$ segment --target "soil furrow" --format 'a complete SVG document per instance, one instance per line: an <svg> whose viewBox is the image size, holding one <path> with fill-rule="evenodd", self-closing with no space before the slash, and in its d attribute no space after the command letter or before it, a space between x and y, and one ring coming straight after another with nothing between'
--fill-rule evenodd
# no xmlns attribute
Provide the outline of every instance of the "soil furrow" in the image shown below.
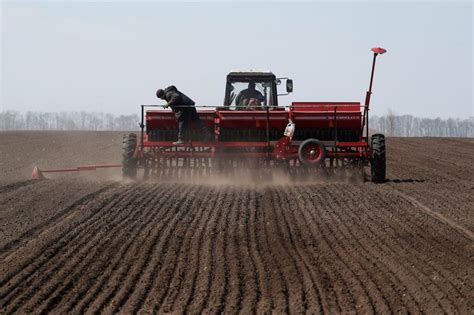
<svg viewBox="0 0 474 315"><path fill-rule="evenodd" d="M342 207L339 202L339 198L345 198L337 190L337 183L330 188L326 187L318 187L317 193L313 196L318 198L317 209L323 212L320 213L328 219L325 227L335 242L338 255L343 262L350 270L348 274L349 278L353 278L355 286L351 290L357 291L361 290L357 295L355 308L365 313L380 312L387 312L384 295L379 291L370 274L364 267L364 263L360 261L361 255L355 248L359 249L356 244L352 244L354 238L349 234L350 229L341 222L336 214L338 208L346 208L346 203ZM310 193L308 199L312 199Z"/></svg>
<svg viewBox="0 0 474 315"><path fill-rule="evenodd" d="M419 235L419 238L429 246L438 248L440 252L447 254L447 258L451 257L461 257L468 259L470 255L463 246L451 246L454 242L467 245L473 242L464 234L456 229L451 228L444 222L433 216L421 211L413 204L411 200L406 200L405 195L416 201L414 197L409 196L409 194L387 186L388 187L377 187L374 202L378 202L380 206L393 210L399 215L395 218L400 225L409 226ZM437 231L438 229L442 229L443 233L434 237L431 232ZM392 207L395 203L400 207ZM462 236L460 239L460 233Z"/></svg>
<svg viewBox="0 0 474 315"><path fill-rule="evenodd" d="M94 313L103 312L111 312L118 311L122 305L126 302L135 289L140 277L145 273L145 268L150 265L150 260L146 258L151 256L153 252L167 253L167 246L155 249L160 237L164 237L165 239L169 239L169 233L177 219L176 211L185 199L182 197L187 193L188 195L191 189L189 186L177 194L177 200L168 200L168 206L172 208L170 212L171 220L166 222L170 222L168 226L162 225L162 229L152 230L142 236L143 242L135 247L134 251L130 253L126 263L123 263L121 268L116 275L118 279L113 279L111 291L106 292L105 296L100 296L100 301L94 302L92 306ZM151 204L145 204L141 207L155 207ZM156 215L151 218L157 220L159 219ZM138 262L135 259L140 258ZM183 218L182 214L179 218Z"/></svg>
<svg viewBox="0 0 474 315"><path fill-rule="evenodd" d="M185 296L189 294L192 298L194 294L194 287L196 279L199 273L207 267L202 266L201 255L203 252L203 238L206 233L212 218L213 211L207 207L214 204L217 198L211 189L204 187L203 192L197 199L195 203L191 206L196 213L196 219L192 222L184 235L184 241L177 257L176 268L164 295L163 303L159 305L160 311L165 313L175 311L182 311L186 305L186 302L179 303L178 309L176 309L177 297L181 294ZM179 300L183 300L182 296Z"/></svg>
<svg viewBox="0 0 474 315"><path fill-rule="evenodd" d="M275 188L267 189L270 201L269 208L270 213L269 217L272 217L274 221L272 224L275 228L274 232L275 232L279 242L278 248L281 248L281 252L279 255L283 265L286 265L288 274L286 281L289 287L289 299L294 302L289 304L289 311L292 313L301 313L308 310L308 303L311 285L308 285L305 280L308 276L308 270L305 268L299 265L298 260L294 257L299 255L296 251L296 246L292 239L291 234L286 231L284 225L286 223L284 217L279 215L277 208L280 208L281 202Z"/></svg>
<svg viewBox="0 0 474 315"><path fill-rule="evenodd" d="M250 191L254 189L253 187L245 187L237 199L241 201L236 204L238 205L237 210L239 212L240 216L239 220L237 224L238 228L238 237L240 241L240 257L242 257L242 265L243 295L239 312L242 313L249 313L256 312L256 307L260 299L261 294L259 284L259 277L258 272L253 255L252 254L248 236L248 225L250 213L249 201L250 201L249 195Z"/></svg>
<svg viewBox="0 0 474 315"><path fill-rule="evenodd" d="M418 247L407 254L409 258L413 253L413 257L421 261L420 266L427 266L432 269L435 274L439 273L448 279L452 279L452 274L447 270L458 270L464 266L455 262L459 261L459 257L469 259L469 253L473 251L469 249L469 241L458 238L458 243L464 243L467 251L457 251L445 255L450 252L452 241L442 240L447 236L447 232L438 236L438 232L435 232L437 226L443 227L443 224L438 224L437 220L426 221L424 214L411 213L407 215L405 211L401 212L396 208L391 209L395 213L400 212L400 214L396 216L391 215L388 223L386 216L380 216L380 220L385 220L386 224L391 225L396 225L393 229L393 234L399 238L401 235L404 241L412 243L412 246L406 248L406 244L400 244L401 248L405 248L410 249L416 245ZM386 198L390 200L394 198L391 194L382 198L374 199L374 203L380 204L381 207L386 207L390 209L389 203L394 203L384 199ZM444 265L434 265L433 257L439 257L438 262L442 262ZM458 290L452 281L448 280L448 282L453 284L454 290ZM434 237L429 237L433 232L437 235ZM432 275L423 273L429 279ZM395 198L398 202L403 200ZM462 284L465 281L458 281Z"/></svg>
<svg viewBox="0 0 474 315"><path fill-rule="evenodd" d="M2 260L12 252L16 249L20 247L25 245L29 240L39 237L39 235L52 226L59 223L62 220L74 209L92 199L101 193L110 189L115 185L110 185L100 190L85 196L76 201L71 205L58 212L58 213L47 220L31 228L25 232L17 238L5 244L0 250L0 260Z"/></svg>
<svg viewBox="0 0 474 315"><path fill-rule="evenodd" d="M152 285L149 290L143 290L143 300L145 301L153 298L154 302L152 306L152 311L157 312L162 306L169 289L173 277L177 271L177 267L178 259L181 259L180 253L184 251L183 244L185 239L185 235L188 234L193 238L196 231L194 225L198 225L200 220L207 213L201 209L202 199L196 198L191 201L191 198L188 198L182 202L185 208L190 209L186 216L184 216L182 221L180 220L178 225L171 234L169 240L169 250L167 251L163 261L168 262L164 265L169 265L169 269L159 270L155 267L152 271L152 275L156 274L156 277L150 276L147 282L151 283L157 278L156 283L164 284L161 286ZM193 194L201 195L205 188L206 187L200 186L192 190Z"/></svg>
<svg viewBox="0 0 474 315"><path fill-rule="evenodd" d="M211 264L213 257L212 245L216 237L216 225L222 214L218 206L221 195L219 191L213 188L206 189L211 196L206 195L203 199L201 204L202 210L206 215L204 221L199 225L198 229L199 233L197 245L194 249L188 249L192 253L193 260L189 261L187 265L192 266L192 271L187 276L178 293L178 298L172 303L174 307L185 312L201 312L206 302L206 298L209 294L210 282L209 276L214 270Z"/></svg>
<svg viewBox="0 0 474 315"><path fill-rule="evenodd" d="M303 194L299 188L292 187L289 195L294 206L290 211L296 217L301 217L305 223L306 229L299 229L302 231L307 231L306 236L309 238L308 243L310 246L310 259L313 265L318 268L318 274L321 275L319 281L321 284L321 295L322 305L325 305L326 313L343 312L342 308L345 302L344 296L341 297L335 285L348 286L340 273L336 270L332 270L331 266L339 263L330 259L332 250L328 241L325 235L321 233L322 231L319 227L319 221L313 221L314 219L310 212L314 211L314 207L306 200L302 198ZM329 253L325 252L329 249Z"/></svg>
<svg viewBox="0 0 474 315"><path fill-rule="evenodd" d="M295 215L295 208L292 196L294 195L286 188L279 187L275 189L274 194L278 206L274 207L280 212L280 216L284 222L288 237L294 250L295 254L301 262L309 277L304 277L305 280L309 282L307 285L312 291L312 296L310 293L307 309L323 314L329 310L327 303L323 299L323 298L320 268L317 264L312 264L311 259L312 253L308 253L308 247L310 252L314 252L314 243L308 239L304 232L312 229L304 219L301 222L300 217Z"/></svg>
<svg viewBox="0 0 474 315"><path fill-rule="evenodd" d="M13 183L1 186L0 187L0 194L5 194L18 189L21 188L33 185L37 183L38 183L38 181L32 180L28 180L24 181L16 182Z"/></svg>
<svg viewBox="0 0 474 315"><path fill-rule="evenodd" d="M113 224L111 222L96 220L88 227L84 227L73 239L61 248L59 248L57 252L61 254L63 248L67 249L67 252L62 254L59 258L55 260L56 256L50 256L50 259L43 265L41 269L36 270L35 274L39 274L39 277L35 277L32 273L27 282L22 282L22 286L26 287L29 291L22 294L27 296L32 292L36 292L38 296L44 298L44 294L38 294L40 288L44 291L48 292L48 286L44 287L42 283L47 283L51 286L54 282L49 281L53 276L60 281L56 282L56 285L61 284L61 274L65 274L69 277L72 270L77 267L77 260L74 258L81 253L87 253L97 245L102 239L101 234L97 232L102 229L104 225ZM114 210L113 204L114 206L118 203L114 203L103 206L105 207L101 210ZM124 206L129 206L134 201L131 197L128 203L124 202ZM122 219L122 217L109 216L113 219ZM69 269L63 270L65 266L69 265ZM21 303L17 303L17 308L23 304ZM36 281L35 285L30 281ZM123 199L122 202L126 200L127 199ZM106 213L105 211L101 213ZM73 243L78 242L78 244ZM29 301L33 302L34 300Z"/></svg>
<svg viewBox="0 0 474 315"><path fill-rule="evenodd" d="M352 211L345 211L339 215L341 221L346 218L350 218L354 224L354 228L363 233L353 233L352 235L364 250L369 264L374 266L374 276L382 283L388 283L392 284L382 287L383 291L388 291L387 296L396 299L389 304L393 307L400 305L398 298L402 298L404 307L408 307L409 312L420 312L420 305L411 291L411 288L404 286L405 282L409 283L413 282L413 279L418 279L417 275L409 272L409 275L400 272L399 263L399 252L393 250L391 245L386 242L380 235L386 227L372 218L377 209L373 204L365 203L361 203L358 199L359 194L352 194L345 189L339 189L339 193L343 193L352 198L349 202L352 204L358 203ZM374 229L369 227L367 223L372 221L374 225ZM397 288L397 292L393 294L391 288ZM368 208L371 212L364 213ZM375 228L380 227L380 231Z"/></svg>
<svg viewBox="0 0 474 315"><path fill-rule="evenodd" d="M380 248L375 247L370 247L367 243L374 238L374 233L363 233L364 229L358 224L360 213L350 210L348 211L346 205L353 205L357 204L357 200L350 198L350 193L347 193L346 186L335 185L330 193L340 196L345 199L343 203L338 197L333 199L336 206L332 214L340 233L343 233L347 241L346 250L354 253L353 256L358 261L358 265L367 279L367 287L374 296L375 306L377 306L377 312L385 313L390 312L406 312L406 309L397 309L396 307L402 304L398 299L398 293L391 290L393 286L400 286L401 282L395 277L385 265L381 265L377 260L377 254ZM417 311L418 307L416 303L411 304L412 299L406 304L410 306L410 311ZM378 283L390 283L385 287L381 287ZM396 298L389 303L387 297ZM323 189L322 195L330 192L327 190ZM406 291L402 294L406 295ZM407 295L410 299L410 294Z"/></svg>
<svg viewBox="0 0 474 315"><path fill-rule="evenodd" d="M246 191L243 201L244 202L242 211L245 211L244 221L242 222L243 228L243 238L247 249L244 254L250 259L250 270L247 272L252 272L252 277L254 284L253 288L249 288L255 293L255 305L250 306L254 309L250 310L255 313L259 312L259 306L263 300L262 297L264 290L268 292L268 284L263 281L265 277L265 272L262 267L260 254L256 250L255 238L253 240L250 231L254 216L254 212L256 211L252 197L254 189L250 188Z"/></svg>
<svg viewBox="0 0 474 315"><path fill-rule="evenodd" d="M61 270L67 264L72 264L74 268L77 261L75 256L82 252L87 252L92 249L93 250L96 244L101 241L101 237L103 237L103 233L99 233L102 229L114 220L119 223L125 216L114 217L114 212L118 209L117 204L121 204L123 202L122 206L130 206L134 201L133 194L124 194L124 198L110 203L101 208L100 214L105 216L106 220L103 221L98 218L90 222L90 225L84 225L84 228L78 231L60 250L61 253L63 247L67 252L59 256L59 259L53 259L56 257L52 257L44 266L44 268L53 268L46 272L40 272L44 275L51 277ZM108 215L110 210L112 212L110 216Z"/></svg>
<svg viewBox="0 0 474 315"><path fill-rule="evenodd" d="M465 228L446 217L439 213L431 209L414 198L403 193L398 191L399 194L417 208L423 211L427 214L431 216L435 219L440 221L444 223L464 236L474 242L474 232L470 231L469 229Z"/></svg>
<svg viewBox="0 0 474 315"><path fill-rule="evenodd" d="M430 303L434 304L438 308L442 308L440 296L443 296L443 289L431 280L429 274L420 269L427 265L417 257L416 250L410 254L405 254L413 249L408 244L400 242L397 237L388 238L387 235L388 230L399 231L403 231L404 227L391 227L396 221L392 215L389 219L386 215L379 216L376 212L364 213L364 209L370 209L371 206L374 207L374 203L371 205L362 202L359 214L364 220L364 224L360 226L361 230L365 229L376 235L373 239L378 241L381 246L378 252L373 253L374 256L379 256L379 260L386 261L385 265L388 270L392 270L404 282L412 285L408 288L408 292L417 292L426 290L423 295L424 300L420 301L411 293L408 294L417 300L417 305ZM451 307L448 299L448 309ZM402 282L399 287L405 286ZM400 268L401 265L406 268ZM399 260L402 255L403 259Z"/></svg>
<svg viewBox="0 0 474 315"><path fill-rule="evenodd" d="M31 228L22 234L17 238L7 243L0 248L0 260L4 260L6 256L19 247L23 246L29 239L36 238L40 234L46 229L51 226L57 224L73 210L82 205L89 202L95 198L100 194L112 189L112 188L117 186L115 184L111 184L99 190L89 194L77 200L67 207L62 210L57 212L57 214L48 219L48 221L43 222ZM0 286L3 284L0 282Z"/></svg>
<svg viewBox="0 0 474 315"><path fill-rule="evenodd" d="M218 308L216 312L220 313L224 312L225 305L225 301L230 290L230 277L229 256L228 257L230 239L231 237L229 232L231 224L234 224L230 220L232 200L229 196L229 188L226 188L225 192L223 196L223 201L224 209L228 210L226 213L223 228L223 236L222 234L223 241L222 254L220 264L224 265L223 266L223 280L221 283L215 282L214 284L217 286L216 291L218 294L216 300L216 304Z"/></svg>
<svg viewBox="0 0 474 315"><path fill-rule="evenodd" d="M441 268L433 266L430 261L422 256L420 250L424 246L420 244L418 240L407 243L402 240L409 240L408 235L416 236L415 232L416 228L410 228L408 233L406 229L406 224L399 223L395 216L391 215L389 217L376 213L365 216L366 222L373 222L373 225L366 225L367 228L375 231L373 227L380 226L384 228L376 232L377 237L376 240L383 244L388 251L384 251L380 256L390 262L389 256L400 260L399 264L405 267L398 271L399 274L407 273L411 275L406 278L406 283L413 283L413 279L417 279L421 284L412 288L416 292L422 290L428 290L427 293L423 294L424 300L419 302L426 305L426 298L431 297L431 303L435 304L437 308L442 308L441 301L448 311L451 310L454 302L449 299L443 298L446 294L446 281L442 286L432 279L433 274L443 273ZM395 236L391 238L390 245L387 244L388 234L389 232ZM447 279L453 278L451 274L446 275ZM406 235L402 238L396 236L402 235ZM413 266L418 266L414 271ZM424 271L431 268L430 272ZM399 258L404 256L404 260ZM417 245L416 249L413 245Z"/></svg>
<svg viewBox="0 0 474 315"><path fill-rule="evenodd" d="M25 284L28 279L37 273L49 262L53 260L55 256L61 253L62 248L68 248L68 253L62 256L68 258L76 253L68 247L69 243L77 240L79 236L83 236L82 231L88 227L88 224L97 225L96 217L98 216L105 205L111 200L120 195L118 193L101 201L96 206L97 200L95 200L80 206L76 212L80 213L81 209L88 207L87 211L91 213L90 216L86 216L83 220L73 225L69 224L72 229L68 227L61 227L59 237L55 236L54 231L46 231L55 237L46 241L46 245L34 245L34 252L27 257L25 262L18 264L21 266L13 272L7 275L1 283L2 287L1 292L7 291L9 293L0 293L0 298L4 299L6 295L13 293L8 289L11 287L19 288L19 283ZM111 205L117 205L128 196L123 196L116 199ZM21 253L13 252L12 254L20 256ZM95 234L86 234L86 236L93 237ZM10 260L13 261L11 257L8 264L13 264ZM22 251L29 250L32 246L27 248ZM87 240L83 241L83 243L87 243ZM15 261L15 266L19 263ZM15 278L17 280L12 283ZM8 286L4 285L8 282Z"/></svg>
<svg viewBox="0 0 474 315"><path fill-rule="evenodd" d="M284 275L284 271L281 269L286 267L280 265L280 259L274 251L275 251L274 247L276 246L272 232L273 228L270 222L269 214L267 213L270 203L268 194L264 191L257 196L257 205L258 213L257 218L261 231L259 231L260 241L262 243L263 255L266 259L265 263L267 266L271 266L272 270L269 275L271 283L272 295L271 307L273 312L282 313L289 313L289 291L288 284Z"/></svg>
<svg viewBox="0 0 474 315"><path fill-rule="evenodd" d="M163 225L166 224L168 215L172 216L170 207L164 207L171 202L169 198L173 193L183 189L178 185L173 185L160 190L165 190L166 194L161 198L153 197L152 202L140 204L140 208L147 210L141 221L136 220L142 224L139 226L140 232L135 235L133 243L130 243L130 247L112 268L114 272L112 272L100 283L100 287L105 287L110 290L98 290L89 298L87 303L82 303L80 309L80 313L96 308L104 307L117 291L124 280L135 260L137 254L143 246L143 241L148 239L154 230L153 227L159 225L157 221L160 217L162 211L164 211L163 218ZM151 207L144 207L143 205L151 204L157 202L156 206L164 206L158 209ZM146 190L140 193L146 195Z"/></svg>
<svg viewBox="0 0 474 315"><path fill-rule="evenodd" d="M299 202L303 202L302 206L297 209L304 215L314 228L310 230L314 242L319 244L318 248L320 255L315 258L320 259L320 263L322 268L329 277L329 281L333 283L334 295L335 300L332 306L338 308L338 312L356 312L358 306L371 308L366 291L357 276L351 268L350 263L343 259L345 255L338 238L336 238L329 226L334 225L327 213L331 208L322 208L323 203L322 199L314 200L314 198L304 198L304 188L296 190L296 195L292 197Z"/></svg>
<svg viewBox="0 0 474 315"><path fill-rule="evenodd" d="M230 206L230 198L227 198L228 194L228 187L221 189L216 203L221 206L215 211L219 211L220 216L218 222L217 220L215 237L211 240L214 253L212 256L211 264L213 272L208 274L209 282L206 288L206 298L204 302L203 309L203 313L223 313L223 302L227 292L228 276L228 267L225 259L227 242L226 235L227 226L229 222L228 218ZM198 302L190 301L187 305L196 303Z"/></svg>
<svg viewBox="0 0 474 315"><path fill-rule="evenodd" d="M66 286L57 294L63 298L62 306L67 309L62 312L69 313L72 308L85 299L90 298L90 294L94 295L93 285L103 286L107 279L107 275L110 275L109 269L113 268L119 264L136 238L140 235L140 231L148 228L150 222L143 224L153 210L136 207L139 209L134 211L129 208L124 208L122 212L129 215L120 224L115 226L110 230L111 237L95 246L94 251L100 253L84 258L84 268L69 277L74 279L76 283L69 292L65 291ZM162 198L166 191L156 189L155 189L143 195L149 197L138 202L144 203L153 202ZM94 269L89 269L92 264ZM133 236L128 239L127 235Z"/></svg>
<svg viewBox="0 0 474 315"><path fill-rule="evenodd" d="M126 262L130 252L134 251L136 247L141 245L140 231L145 231L146 235L149 235L150 231L153 227L155 222L149 219L156 211L155 209L150 207L142 217L141 220L136 220L144 225L137 225L138 232L131 234L131 238L127 242L126 246L123 246L121 252L115 255L113 260L103 274L95 282L93 288L87 289L85 294L79 294L77 295L83 297L78 303L76 308L80 314L84 313L89 306L105 291L108 283L113 283L112 279L117 275ZM161 190L161 194L154 198L159 200L157 206L164 205L168 199L175 192L181 188L176 185L165 190ZM162 207L155 215L165 217L169 208ZM65 313L70 313L70 308ZM165 212L162 216L161 211ZM75 307L73 303L71 307Z"/></svg>
<svg viewBox="0 0 474 315"><path fill-rule="evenodd" d="M226 263L229 267L229 276L228 291L225 297L225 303L224 313L235 313L241 308L243 295L243 286L244 286L242 258L239 252L240 245L240 241L238 233L239 217L240 217L239 210L239 201L231 189L227 197L231 199L230 210L228 219L230 223L227 227L228 231L228 242L226 258Z"/></svg>
<svg viewBox="0 0 474 315"><path fill-rule="evenodd" d="M258 215L262 209L259 206L259 193L251 189L249 199L249 211L250 211L248 227L247 228L247 232L251 245L251 252L256 263L257 273L259 277L259 286L261 294L260 300L258 302L256 312L259 313L268 313L272 311L273 307L271 284L275 282L270 279L272 275L270 270L274 270L272 265L267 265L265 261L265 254L267 250L259 240L258 234L262 229L262 225L258 225Z"/></svg>

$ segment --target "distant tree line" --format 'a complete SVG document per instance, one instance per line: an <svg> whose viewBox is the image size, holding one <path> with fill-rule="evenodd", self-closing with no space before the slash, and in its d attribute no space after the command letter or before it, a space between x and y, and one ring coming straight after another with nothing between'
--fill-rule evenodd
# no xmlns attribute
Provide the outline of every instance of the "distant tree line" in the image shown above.
<svg viewBox="0 0 474 315"><path fill-rule="evenodd" d="M108 113L103 113L87 112L83 111L79 112L34 112L30 111L23 113L16 111L7 110L0 113L0 130L81 130L106 131L138 130L140 118L138 114L126 115L116 115Z"/></svg>
<svg viewBox="0 0 474 315"><path fill-rule="evenodd" d="M375 130L388 136L409 137L474 137L474 117L463 119L420 118L409 115L396 115L390 112L383 116L371 116L369 119L369 128Z"/></svg>
<svg viewBox="0 0 474 315"><path fill-rule="evenodd" d="M138 125L140 118L138 114L124 115L117 115L108 113L80 112L33 112L29 111L24 113L8 110L0 113L0 130L93 130L97 131L102 130L118 131L125 130L135 130L140 129ZM383 133L388 136L415 137L423 137L427 136L440 137L474 137L474 117L470 117L465 119L441 119L421 118L408 115L397 115L389 110L384 116L370 116L370 129Z"/></svg>

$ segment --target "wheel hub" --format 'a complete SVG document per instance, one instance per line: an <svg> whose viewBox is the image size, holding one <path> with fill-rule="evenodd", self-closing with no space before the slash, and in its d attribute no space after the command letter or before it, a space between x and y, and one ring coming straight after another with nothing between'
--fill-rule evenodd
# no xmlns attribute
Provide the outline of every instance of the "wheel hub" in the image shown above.
<svg viewBox="0 0 474 315"><path fill-rule="evenodd" d="M326 153L324 145L319 141L315 139L308 139L301 143L298 152L298 157L301 162L307 166L312 166L320 164L324 161Z"/></svg>
<svg viewBox="0 0 474 315"><path fill-rule="evenodd" d="M307 159L313 161L311 160L315 160L319 157L320 153L320 150L318 146L316 145L310 145L304 150Z"/></svg>

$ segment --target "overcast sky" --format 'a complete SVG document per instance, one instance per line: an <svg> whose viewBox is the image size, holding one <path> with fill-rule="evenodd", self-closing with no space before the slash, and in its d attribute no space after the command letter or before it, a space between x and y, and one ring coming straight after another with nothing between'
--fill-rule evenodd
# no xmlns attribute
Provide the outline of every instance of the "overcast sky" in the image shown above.
<svg viewBox="0 0 474 315"><path fill-rule="evenodd" d="M159 103L154 95L157 88L173 84L201 105L221 105L223 100L226 74L233 69L256 69L271 70L278 76L287 76L294 79L294 93L281 99L280 104L289 104L293 101L363 101L368 86L371 58L370 47L382 46L389 51L378 59L372 102L372 113L383 114L390 108L399 114L409 114L426 117L459 118L474 116L473 91L473 8L472 2L336 2L225 2L166 3L154 1L142 2L85 2L53 1L47 2L3 1L1 5L1 110L38 111L85 111L128 113L138 112L138 105Z"/></svg>

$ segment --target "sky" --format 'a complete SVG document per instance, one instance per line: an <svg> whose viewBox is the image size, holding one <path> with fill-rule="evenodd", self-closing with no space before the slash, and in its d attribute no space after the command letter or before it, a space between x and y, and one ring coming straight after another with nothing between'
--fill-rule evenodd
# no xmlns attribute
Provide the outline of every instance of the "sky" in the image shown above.
<svg viewBox="0 0 474 315"><path fill-rule="evenodd" d="M390 109L397 114L407 114L424 117L463 118L474 116L473 91L473 5L471 1L419 2L367 2L223 1L219 2L101 1L30 1L1 1L1 65L1 110L36 111L85 111L123 114L138 113L140 104L163 104L155 96L156 89L173 84L201 105L222 105L226 74L235 69L255 69L270 70L279 77L291 77L294 81L294 93L280 98L280 104L289 105L293 101L363 101L368 87L372 58L371 47L385 47L389 51L377 59L371 113L381 115Z"/></svg>

